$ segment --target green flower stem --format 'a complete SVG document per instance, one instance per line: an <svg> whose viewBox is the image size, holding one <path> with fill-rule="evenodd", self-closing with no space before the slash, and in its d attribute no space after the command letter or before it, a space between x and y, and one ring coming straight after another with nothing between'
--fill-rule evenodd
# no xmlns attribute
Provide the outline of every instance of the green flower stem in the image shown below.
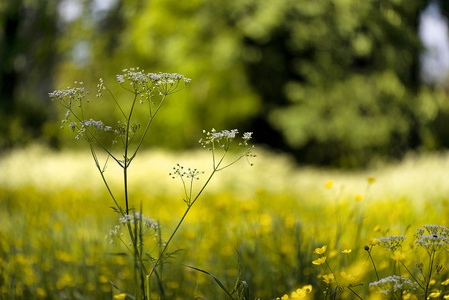
<svg viewBox="0 0 449 300"><path fill-rule="evenodd" d="M347 286L348 289L356 296L360 299L363 300L363 298L362 298L352 289L350 288L352 287Z"/></svg>
<svg viewBox="0 0 449 300"><path fill-rule="evenodd" d="M428 277L426 280L426 284L424 292L425 294L425 298L423 299L427 299L427 297L431 280L432 278L433 267L435 255L436 252L431 250L431 251L429 254L429 270Z"/></svg>
<svg viewBox="0 0 449 300"><path fill-rule="evenodd" d="M117 208L117 212L118 210L123 217L125 215L122 209L119 205L114 196L104 175L104 169L101 169L96 153L92 144L90 143L89 143L92 156L99 171L103 181L107 189L109 194L113 200Z"/></svg>
<svg viewBox="0 0 449 300"><path fill-rule="evenodd" d="M146 135L149 128L152 122L152 121L160 109L166 97L166 95L164 95L154 114L151 114L151 111L150 113L150 117L148 121L144 131L138 145L137 146L135 151L134 152L134 153L129 160L129 164L133 160L140 148ZM150 106L151 108L151 104L150 102Z"/></svg>
<svg viewBox="0 0 449 300"><path fill-rule="evenodd" d="M170 243L185 219L191 208L198 199L209 183L214 175L216 173L226 154L226 152L215 167L214 168L207 180L206 182L198 193L193 201L188 205L186 210L175 228L164 247L160 253L155 265L157 266L160 262L162 258ZM153 274L153 270L150 274L150 276Z"/></svg>
<svg viewBox="0 0 449 300"><path fill-rule="evenodd" d="M399 260L399 261L402 265L407 271L414 280L420 287L422 290L426 290L425 289L421 284L413 275L410 271L402 261L403 260Z"/></svg>
<svg viewBox="0 0 449 300"><path fill-rule="evenodd" d="M129 115L127 119L127 124L125 140L124 163L123 167L124 173L124 191L126 210L126 214L129 214L128 192L128 172L129 162L128 158L129 140L129 131L130 123L133 112L137 97L137 93L135 93L131 109L130 110Z"/></svg>
<svg viewBox="0 0 449 300"><path fill-rule="evenodd" d="M376 267L373 259L370 252L371 250L369 249L365 251L369 252L368 253L372 263L376 276L376 277L378 281L380 280L378 274L377 269Z"/></svg>
<svg viewBox="0 0 449 300"><path fill-rule="evenodd" d="M107 88L106 89L109 93L112 98L121 112L124 118L126 119L126 115L124 111L122 109L115 97L111 91Z"/></svg>

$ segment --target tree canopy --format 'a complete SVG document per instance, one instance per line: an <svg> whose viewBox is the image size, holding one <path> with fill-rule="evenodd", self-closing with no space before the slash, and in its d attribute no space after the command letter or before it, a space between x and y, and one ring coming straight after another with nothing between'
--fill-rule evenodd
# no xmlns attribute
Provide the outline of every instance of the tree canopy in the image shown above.
<svg viewBox="0 0 449 300"><path fill-rule="evenodd" d="M448 146L448 131L444 125L448 114L447 96L443 88L421 84L419 55L423 50L418 34L419 16L430 1L374 0L365 1L347 0L298 1L289 0L269 1L265 0L189 1L161 0L146 1L132 0L118 0L102 10L95 9L96 1L85 1L80 4L81 14L70 20L64 20L55 8L58 3L44 5L45 1L38 1L33 13L41 11L49 19L35 20L39 26L25 30L25 36L3 33L2 39L14 38L25 41L46 37L54 47L26 49L33 55L42 54L38 62L46 67L33 66L33 72L52 70L57 56L56 71L44 79L50 82L54 78L56 87L64 87L76 80L83 80L94 90L98 77L103 77L106 84L113 86L114 76L124 68L138 66L149 72L177 72L193 79L189 91L177 94L163 110L150 141L162 147L176 148L193 145L202 129L225 129L240 128L253 131L256 141L292 153L300 162L349 166L365 165L375 156L400 157L410 150L439 149ZM93 112L108 121L114 114L103 110L104 102L92 103ZM3 93L2 113L6 114L9 106L17 96ZM47 130L40 131L56 140L62 140L61 134ZM46 88L42 76L33 81L34 87ZM13 49L9 42L2 54L3 59L10 60L5 53ZM2 9L3 25L12 13ZM9 1L25 8L27 1ZM49 112L35 116L49 120ZM46 34L35 35L37 28ZM8 76L4 66L1 76ZM443 13L447 13L447 7L442 5Z"/></svg>

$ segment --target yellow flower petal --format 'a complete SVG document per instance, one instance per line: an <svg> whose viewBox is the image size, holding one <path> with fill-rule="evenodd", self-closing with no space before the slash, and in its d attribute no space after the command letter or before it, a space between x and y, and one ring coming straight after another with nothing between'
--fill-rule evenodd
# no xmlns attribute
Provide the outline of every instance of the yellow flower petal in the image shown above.
<svg viewBox="0 0 449 300"><path fill-rule="evenodd" d="M437 298L441 295L441 291L436 291L429 294L430 299L431 298Z"/></svg>
<svg viewBox="0 0 449 300"><path fill-rule="evenodd" d="M331 284L334 279L334 277L333 273L329 273L331 274L326 274L321 276L321 277L325 283L330 284Z"/></svg>
<svg viewBox="0 0 449 300"><path fill-rule="evenodd" d="M315 265L321 265L325 263L326 259L325 255L324 257L319 258L311 262Z"/></svg>
<svg viewBox="0 0 449 300"><path fill-rule="evenodd" d="M348 254L352 252L352 249L345 249L341 251L343 254Z"/></svg>
<svg viewBox="0 0 449 300"><path fill-rule="evenodd" d="M444 281L440 284L444 285L448 285L449 283L449 279L448 279Z"/></svg>
<svg viewBox="0 0 449 300"><path fill-rule="evenodd" d="M405 259L405 254L399 251L395 251L393 255L392 254L391 258L396 261L400 261Z"/></svg>
<svg viewBox="0 0 449 300"><path fill-rule="evenodd" d="M126 298L126 294L124 293L119 293L121 294L114 295L113 298L115 300L124 300Z"/></svg>
<svg viewBox="0 0 449 300"><path fill-rule="evenodd" d="M313 253L316 254L320 254L320 255L324 254L327 249L327 245L325 245L320 248L316 248Z"/></svg>
<svg viewBox="0 0 449 300"><path fill-rule="evenodd" d="M345 272L340 272L341 277L346 281L351 282L355 280L355 277L352 275L348 274Z"/></svg>
<svg viewBox="0 0 449 300"><path fill-rule="evenodd" d="M333 182L334 181L330 180L326 182L325 187L325 188L329 189L333 186Z"/></svg>
<svg viewBox="0 0 449 300"><path fill-rule="evenodd" d="M302 289L303 290L304 290L308 293L310 293L311 292L313 288L312 289L312 285L305 285L307 286L303 286Z"/></svg>
<svg viewBox="0 0 449 300"><path fill-rule="evenodd" d="M378 244L380 242L376 240L377 239L371 238L366 239L368 240L368 244L371 246L374 246Z"/></svg>

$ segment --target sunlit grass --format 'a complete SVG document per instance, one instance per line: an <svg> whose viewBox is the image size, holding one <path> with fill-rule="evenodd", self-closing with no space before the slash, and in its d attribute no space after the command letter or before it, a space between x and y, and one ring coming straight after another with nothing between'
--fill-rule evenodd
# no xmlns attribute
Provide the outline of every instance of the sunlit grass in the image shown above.
<svg viewBox="0 0 449 300"><path fill-rule="evenodd" d="M409 156L402 164L379 166L363 172L344 172L295 166L287 157L258 149L258 156L254 166L240 173L238 166L218 175L205 196L191 212L170 250L182 249L165 269L167 296L171 299L191 299L198 297L213 299L227 299L210 277L187 268L183 264L207 270L231 289L240 271L249 286L251 298L272 299L295 291L311 284L314 289L306 296L320 298L326 287L319 265L311 263L319 258L313 250L327 244L326 261L342 280L364 283L352 289L365 298L371 293L368 284L377 280L364 247L370 239L390 235L405 235L409 237L403 249L410 268L426 258L423 252L417 256L413 248L413 234L417 228L427 224L449 225L446 216L449 212L448 155ZM129 258L103 238L119 217L109 208L112 204L105 193L101 180L87 152L78 150L54 152L39 145L4 155L0 162L0 249L0 298L15 299L111 299L117 292L108 281L131 287L132 272L129 268ZM211 167L208 151L176 153L149 151L141 153L139 162L130 169L130 195L135 203L142 203L144 214L161 221L162 235L170 233L183 211L182 186L177 186L168 174L176 163L208 171ZM372 250L378 272L388 276L396 265L390 254L375 245ZM113 187L120 191L120 177L114 178L112 162L107 172ZM447 273L444 269L435 285L446 280ZM346 289L340 296L352 299L353 295ZM437 287L445 295L444 284ZM368 184L367 177L374 177L374 182Z"/></svg>

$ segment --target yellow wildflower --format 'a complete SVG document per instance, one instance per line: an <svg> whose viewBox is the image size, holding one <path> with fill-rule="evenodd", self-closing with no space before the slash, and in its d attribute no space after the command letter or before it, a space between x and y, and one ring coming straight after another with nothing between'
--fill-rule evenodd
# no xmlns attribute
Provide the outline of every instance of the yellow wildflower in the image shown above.
<svg viewBox="0 0 449 300"><path fill-rule="evenodd" d="M448 285L449 283L449 279L448 279L444 281L440 284L444 285Z"/></svg>
<svg viewBox="0 0 449 300"><path fill-rule="evenodd" d="M355 201L359 201L358 202L363 200L363 196L361 195L356 195L355 197Z"/></svg>
<svg viewBox="0 0 449 300"><path fill-rule="evenodd" d="M312 291L312 287L311 285L307 285L303 287L298 289L291 294L291 298L286 298L289 299L302 299L306 297L308 293L309 293Z"/></svg>
<svg viewBox="0 0 449 300"><path fill-rule="evenodd" d="M114 295L113 299L116 300L122 300L126 299L126 294L124 293L119 293L121 294Z"/></svg>
<svg viewBox="0 0 449 300"><path fill-rule="evenodd" d="M372 177L368 177L367 179L367 183L370 184L374 183L375 179Z"/></svg>
<svg viewBox="0 0 449 300"><path fill-rule="evenodd" d="M348 282L353 282L355 279L356 278L352 275L348 274L345 272L340 272L340 274L343 279L344 280Z"/></svg>
<svg viewBox="0 0 449 300"><path fill-rule="evenodd" d="M315 265L321 265L325 263L326 259L326 257L324 256L322 257L317 259L311 262Z"/></svg>
<svg viewBox="0 0 449 300"><path fill-rule="evenodd" d="M334 277L333 273L329 273L331 274L326 274L321 276L321 277L325 283L330 284L331 284L334 279Z"/></svg>
<svg viewBox="0 0 449 300"><path fill-rule="evenodd" d="M429 294L429 298L439 298L440 294L441 296L441 291L435 291Z"/></svg>
<svg viewBox="0 0 449 300"><path fill-rule="evenodd" d="M368 245L373 246L377 245L379 242L379 241L373 238L368 238L367 241L368 241Z"/></svg>
<svg viewBox="0 0 449 300"><path fill-rule="evenodd" d="M445 299L449 299L449 295L446 295L442 297Z"/></svg>
<svg viewBox="0 0 449 300"><path fill-rule="evenodd" d="M320 255L324 254L327 249L327 245L325 245L320 248L316 248L313 253L315 254L319 254Z"/></svg>
<svg viewBox="0 0 449 300"><path fill-rule="evenodd" d="M405 300L418 300L418 298L414 295L408 292L408 293L404 291L403 290L403 294L402 299Z"/></svg>
<svg viewBox="0 0 449 300"><path fill-rule="evenodd" d="M352 252L352 249L345 249L341 251L343 254L348 254Z"/></svg>
<svg viewBox="0 0 449 300"><path fill-rule="evenodd" d="M405 254L399 251L395 251L393 255L392 254L391 258L396 261L400 261L405 259Z"/></svg>
<svg viewBox="0 0 449 300"><path fill-rule="evenodd" d="M326 182L325 187L325 188L329 189L333 186L333 182L334 181L330 180Z"/></svg>
<svg viewBox="0 0 449 300"><path fill-rule="evenodd" d="M45 289L41 288L37 288L36 293L39 297L44 298L48 297L47 296L47 291L46 293Z"/></svg>

